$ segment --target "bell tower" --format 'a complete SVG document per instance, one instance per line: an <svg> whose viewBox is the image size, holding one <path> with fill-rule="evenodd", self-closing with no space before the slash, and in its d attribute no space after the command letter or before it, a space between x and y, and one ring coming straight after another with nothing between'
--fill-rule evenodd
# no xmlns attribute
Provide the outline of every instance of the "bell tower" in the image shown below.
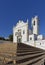
<svg viewBox="0 0 45 65"><path fill-rule="evenodd" d="M34 34L38 35L39 31L39 20L38 16L34 16L36 17L32 18L32 22L33 34Z"/></svg>

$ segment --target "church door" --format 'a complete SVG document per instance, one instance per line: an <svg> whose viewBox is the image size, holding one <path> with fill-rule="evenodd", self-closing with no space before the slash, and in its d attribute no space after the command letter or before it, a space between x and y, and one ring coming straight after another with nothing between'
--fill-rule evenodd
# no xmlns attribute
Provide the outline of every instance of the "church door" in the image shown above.
<svg viewBox="0 0 45 65"><path fill-rule="evenodd" d="M21 37L17 37L17 43L21 43Z"/></svg>

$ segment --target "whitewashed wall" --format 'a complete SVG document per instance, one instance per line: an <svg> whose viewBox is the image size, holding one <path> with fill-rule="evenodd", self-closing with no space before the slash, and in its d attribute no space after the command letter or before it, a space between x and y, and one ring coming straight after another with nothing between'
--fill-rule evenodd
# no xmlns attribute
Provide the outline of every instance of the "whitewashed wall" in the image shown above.
<svg viewBox="0 0 45 65"><path fill-rule="evenodd" d="M35 40L36 47L40 48L45 50L45 40L37 40L36 42Z"/></svg>
<svg viewBox="0 0 45 65"><path fill-rule="evenodd" d="M23 43L29 45L34 46L34 41L27 41L29 42L25 42Z"/></svg>
<svg viewBox="0 0 45 65"><path fill-rule="evenodd" d="M37 38L39 40L43 40L43 35L38 35Z"/></svg>
<svg viewBox="0 0 45 65"><path fill-rule="evenodd" d="M29 45L42 49L45 50L45 40L39 40L35 41L31 41L25 42L23 43Z"/></svg>
<svg viewBox="0 0 45 65"><path fill-rule="evenodd" d="M17 24L13 29L13 41L14 43L17 42L17 36L15 36L15 34L20 28L21 30L22 42L27 41L28 37L27 38L28 34L28 22L24 23L23 21L19 21L19 23L17 23ZM24 29L25 33L23 35L23 31Z"/></svg>
<svg viewBox="0 0 45 65"><path fill-rule="evenodd" d="M39 29L39 24L38 26L39 21L38 18L39 20L38 16L36 16L32 18L32 21L33 33L34 34L38 35Z"/></svg>

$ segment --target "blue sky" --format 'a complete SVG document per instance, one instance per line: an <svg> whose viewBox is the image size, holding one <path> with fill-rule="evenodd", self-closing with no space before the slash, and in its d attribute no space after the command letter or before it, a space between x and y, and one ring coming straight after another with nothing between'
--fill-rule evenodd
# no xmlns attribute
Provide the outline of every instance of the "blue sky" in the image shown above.
<svg viewBox="0 0 45 65"><path fill-rule="evenodd" d="M11 34L13 30L12 31L14 24L15 26L19 19L22 20L26 21L28 17L29 21L29 25L31 25L31 18L36 15L38 15L40 19L39 24L40 24L39 29L39 33L45 35L45 0L0 0L0 36L7 37Z"/></svg>

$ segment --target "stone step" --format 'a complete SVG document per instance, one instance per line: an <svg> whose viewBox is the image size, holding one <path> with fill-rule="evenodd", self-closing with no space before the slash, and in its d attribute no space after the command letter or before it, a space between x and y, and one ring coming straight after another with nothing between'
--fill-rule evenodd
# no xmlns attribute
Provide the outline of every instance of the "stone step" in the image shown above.
<svg viewBox="0 0 45 65"><path fill-rule="evenodd" d="M19 43L17 46L17 50L20 49L31 49L35 50L42 51L42 49L31 46L27 45L23 43ZM44 51L44 50L43 49L43 51Z"/></svg>
<svg viewBox="0 0 45 65"><path fill-rule="evenodd" d="M19 60L23 60L24 59L36 57L44 54L45 53L39 53L37 54L26 55L22 56L17 56L17 62Z"/></svg>
<svg viewBox="0 0 45 65"><path fill-rule="evenodd" d="M29 52L17 53L17 56L22 56L27 55L36 54L43 53L41 52L37 51L39 52Z"/></svg>
<svg viewBox="0 0 45 65"><path fill-rule="evenodd" d="M41 49L34 47L24 44L21 43L17 45L17 54L16 61L17 65L31 65L37 63L42 60L45 56L45 51Z"/></svg>
<svg viewBox="0 0 45 65"><path fill-rule="evenodd" d="M42 52L44 51L40 51L36 50L38 51L28 50L17 50L17 53L21 53L25 52L23 53L28 52Z"/></svg>
<svg viewBox="0 0 45 65"><path fill-rule="evenodd" d="M38 56L33 58L29 58L24 60L25 59L18 61L17 60L17 65L29 65L27 64L31 65L35 63L40 59L43 59L44 57L44 55L40 55Z"/></svg>

